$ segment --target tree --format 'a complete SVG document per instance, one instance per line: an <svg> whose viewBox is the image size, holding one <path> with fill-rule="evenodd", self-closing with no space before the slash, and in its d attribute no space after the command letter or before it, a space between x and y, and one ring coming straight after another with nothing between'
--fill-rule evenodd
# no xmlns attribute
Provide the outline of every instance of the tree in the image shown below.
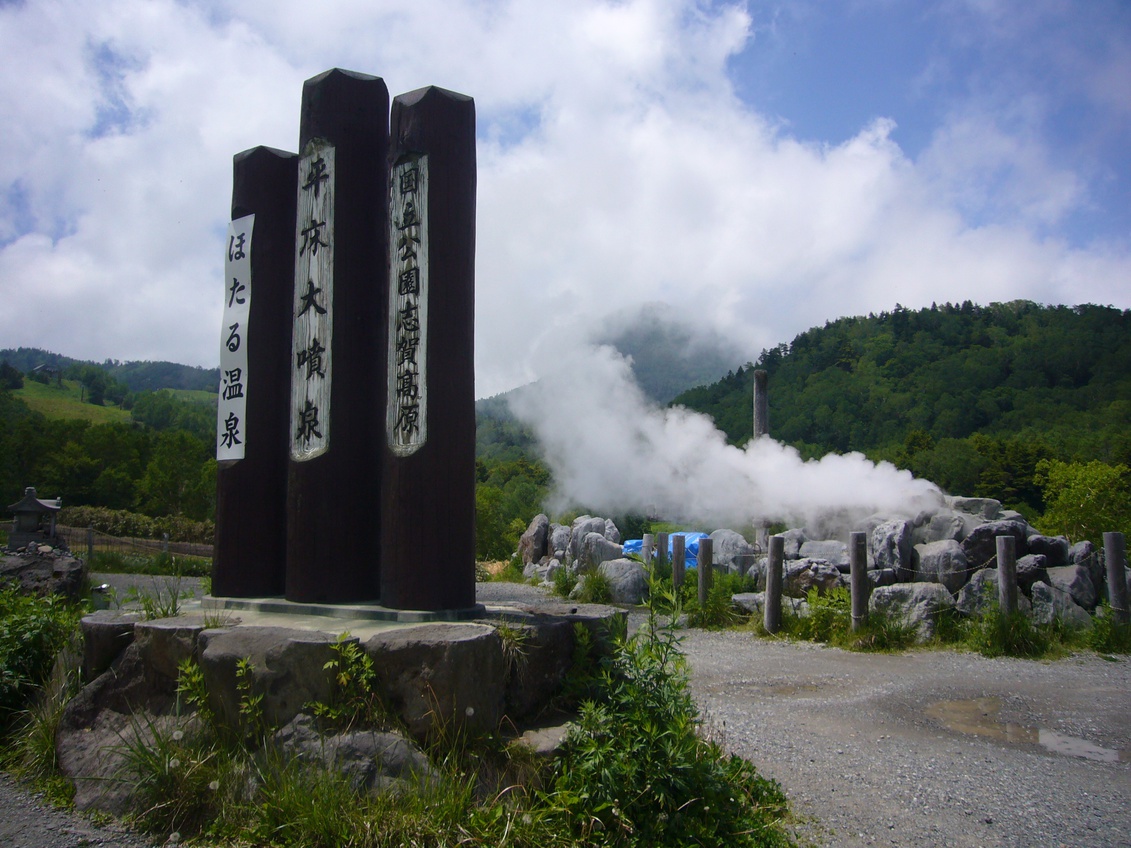
<svg viewBox="0 0 1131 848"><path fill-rule="evenodd" d="M1048 508L1036 525L1043 533L1066 536L1074 541L1087 540L1101 546L1103 532L1131 532L1131 469L1124 465L1110 465L1097 461L1082 463L1067 463L1057 460L1042 460L1036 469L1044 488L1044 498Z"/></svg>
<svg viewBox="0 0 1131 848"><path fill-rule="evenodd" d="M0 362L0 390L14 390L22 388L24 384L23 374L16 368L11 365L6 361Z"/></svg>

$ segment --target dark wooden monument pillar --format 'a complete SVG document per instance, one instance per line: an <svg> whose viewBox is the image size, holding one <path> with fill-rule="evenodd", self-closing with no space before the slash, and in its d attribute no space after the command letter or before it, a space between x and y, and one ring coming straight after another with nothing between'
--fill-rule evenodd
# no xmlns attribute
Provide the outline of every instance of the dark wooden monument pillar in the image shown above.
<svg viewBox="0 0 1131 848"><path fill-rule="evenodd" d="M290 359L289 472L287 491L286 599L318 603L376 601L381 593L377 550L380 534L380 451L375 441L382 429L386 392L387 237L387 164L389 95L381 78L334 69L307 80L303 87L294 249L293 336Z"/></svg>
<svg viewBox="0 0 1131 848"><path fill-rule="evenodd" d="M469 97L431 86L396 97L392 105L389 192L389 296L386 389L379 394L386 405L383 424L384 461L381 500L381 603L397 609L463 610L475 605L474 562L474 461L475 439L474 384L474 273L476 174L474 101Z"/></svg>
<svg viewBox="0 0 1131 848"><path fill-rule="evenodd" d="M217 502L212 584L213 595L237 597L277 596L283 594L286 541L286 494L290 376L288 368L294 259L295 205L298 156L261 146L236 154L233 165L232 226L226 246L225 319L222 331L222 365L217 446Z"/></svg>

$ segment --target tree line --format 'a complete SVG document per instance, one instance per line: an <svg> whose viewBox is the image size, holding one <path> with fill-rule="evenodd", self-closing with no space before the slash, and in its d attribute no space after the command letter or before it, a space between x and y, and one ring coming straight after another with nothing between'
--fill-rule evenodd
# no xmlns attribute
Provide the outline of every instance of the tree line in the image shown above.
<svg viewBox="0 0 1131 848"><path fill-rule="evenodd" d="M1070 479L1084 478L1127 492L1131 454L1131 312L1100 306L1043 306L1026 301L980 306L968 302L911 310L898 306L891 312L838 319L767 351L716 383L684 392L673 402L709 414L734 444L744 444L752 435L753 369L767 371L770 432L775 439L797 447L805 457L856 450L877 461L887 460L955 494L994 497L1033 520L1046 514Z"/></svg>

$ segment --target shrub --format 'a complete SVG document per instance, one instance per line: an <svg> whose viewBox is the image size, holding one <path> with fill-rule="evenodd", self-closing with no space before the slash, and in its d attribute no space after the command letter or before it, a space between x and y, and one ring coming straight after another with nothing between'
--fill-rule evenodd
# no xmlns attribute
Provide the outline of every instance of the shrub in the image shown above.
<svg viewBox="0 0 1131 848"><path fill-rule="evenodd" d="M700 720L689 690L687 662L679 651L674 617L661 624L654 604L650 605L649 623L634 636L619 640L611 657L602 664L600 693L582 705L578 723L570 734L552 784L552 793L543 797L577 844L595 845L791 845L781 825L788 808L779 784L759 776L751 764L699 736Z"/></svg>
<svg viewBox="0 0 1131 848"><path fill-rule="evenodd" d="M1110 605L1105 603L1095 618L1093 626L1084 636L1085 645L1099 653L1119 653L1126 654L1131 653L1131 623L1125 624L1117 621L1114 616Z"/></svg>
<svg viewBox="0 0 1131 848"><path fill-rule="evenodd" d="M47 680L58 652L77 628L82 609L55 596L37 597L23 595L12 589L0 590L0 729L6 728L18 712L23 709L29 696Z"/></svg>

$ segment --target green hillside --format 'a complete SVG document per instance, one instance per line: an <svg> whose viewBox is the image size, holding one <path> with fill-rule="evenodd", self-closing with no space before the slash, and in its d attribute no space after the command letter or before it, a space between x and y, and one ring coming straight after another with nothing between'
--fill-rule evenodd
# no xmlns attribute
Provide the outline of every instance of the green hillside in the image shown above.
<svg viewBox="0 0 1131 848"><path fill-rule="evenodd" d="M1131 465L1131 312L1101 306L1051 307L1020 301L979 307L968 302L913 311L898 307L892 312L840 319L802 333L787 345L779 345L717 383L683 392L674 402L711 415L733 443L742 444L752 436L752 372L755 367L768 371L769 425L772 437L799 448L806 457L853 450L898 463L956 493L990 495L1038 513L1043 506L1038 465L1042 459Z"/></svg>
<svg viewBox="0 0 1131 848"><path fill-rule="evenodd" d="M43 384L30 380L25 380L23 387L14 391L14 396L20 399L32 410L52 419L83 420L98 424L107 423L122 423L131 421L131 415L129 411L113 405L96 405L85 401L84 387L77 381L64 379L60 383Z"/></svg>

